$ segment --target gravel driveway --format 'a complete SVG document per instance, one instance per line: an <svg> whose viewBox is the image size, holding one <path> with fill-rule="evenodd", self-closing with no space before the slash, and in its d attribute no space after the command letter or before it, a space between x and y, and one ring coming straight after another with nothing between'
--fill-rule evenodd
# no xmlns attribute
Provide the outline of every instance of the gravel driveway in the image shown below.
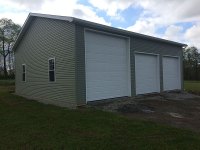
<svg viewBox="0 0 200 150"><path fill-rule="evenodd" d="M200 132L200 96L199 96L185 92L172 92L168 93L165 93L154 95L138 96L134 98L127 97L105 100L97 101L89 103L89 106L93 107L97 109L101 109L105 111L109 111L119 113L131 118L153 121L159 122L159 123L171 125L177 127L191 129L196 132Z"/></svg>

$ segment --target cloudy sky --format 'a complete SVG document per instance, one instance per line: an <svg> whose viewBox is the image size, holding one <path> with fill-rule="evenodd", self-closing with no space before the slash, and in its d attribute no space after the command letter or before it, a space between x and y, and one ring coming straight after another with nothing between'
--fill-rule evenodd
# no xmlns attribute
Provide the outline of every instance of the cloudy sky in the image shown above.
<svg viewBox="0 0 200 150"><path fill-rule="evenodd" d="M0 0L0 18L6 17L11 19L22 26L29 12L50 14L57 15L67 16L71 16L99 23L140 33L185 43L191 46L197 46L200 50L200 0Z"/></svg>

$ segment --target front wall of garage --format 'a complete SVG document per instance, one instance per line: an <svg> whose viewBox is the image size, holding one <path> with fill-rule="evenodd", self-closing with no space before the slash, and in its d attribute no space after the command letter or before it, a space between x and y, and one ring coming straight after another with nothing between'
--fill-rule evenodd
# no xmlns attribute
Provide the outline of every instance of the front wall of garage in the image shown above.
<svg viewBox="0 0 200 150"><path fill-rule="evenodd" d="M183 90L183 86L182 65L182 48L178 46L175 45L162 42L141 38L128 36L129 37L130 37L130 60L131 66L130 64L131 76L131 95L134 96L136 95L136 91L135 84L136 86L135 77L135 52L139 52L152 53L159 54L160 69L160 90L163 91L163 72L162 61L162 57L167 55L172 56L178 56L180 57L180 61L181 79L181 87ZM82 105L86 103L86 84L85 77L86 79L85 68L85 48L84 33L84 29L90 27L84 27L86 26L76 24L76 87L77 103L78 105ZM99 29L101 31L116 34L114 31ZM123 36L127 36L127 35L122 33L121 35ZM94 28L90 28L94 30L96 29Z"/></svg>

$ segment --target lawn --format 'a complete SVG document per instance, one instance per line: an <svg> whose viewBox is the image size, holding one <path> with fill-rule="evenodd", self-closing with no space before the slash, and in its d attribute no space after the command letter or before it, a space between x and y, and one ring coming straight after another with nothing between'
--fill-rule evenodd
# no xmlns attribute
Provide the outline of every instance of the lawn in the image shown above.
<svg viewBox="0 0 200 150"><path fill-rule="evenodd" d="M15 83L15 81L13 80L1 80L0 78L0 85L3 86L8 86L16 84Z"/></svg>
<svg viewBox="0 0 200 150"><path fill-rule="evenodd" d="M35 101L29 100L23 98L9 93L10 87L11 86L0 85L0 149L75 149L103 149L114 150L119 149L123 150L130 149L130 150L137 149L159 149L157 150L166 149L174 150L172 149L200 149L200 134L192 132L188 130L179 129L151 122L130 119L117 114L86 108L74 110L39 103Z"/></svg>
<svg viewBox="0 0 200 150"><path fill-rule="evenodd" d="M188 91L200 92L200 81L184 81L184 89Z"/></svg>

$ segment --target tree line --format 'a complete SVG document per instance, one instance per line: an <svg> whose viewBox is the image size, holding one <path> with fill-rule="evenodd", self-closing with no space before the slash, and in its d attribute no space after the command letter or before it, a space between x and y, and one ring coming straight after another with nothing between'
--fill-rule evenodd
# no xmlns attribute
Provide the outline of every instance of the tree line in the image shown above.
<svg viewBox="0 0 200 150"><path fill-rule="evenodd" d="M0 20L0 79L4 78L8 78L12 76L14 77L14 53L12 49L12 47L21 29L21 26L17 24L14 23L11 19L3 18L1 19ZM187 47L184 49L183 50L183 64L184 76L184 80L200 80L200 54L197 48L193 46L191 47Z"/></svg>
<svg viewBox="0 0 200 150"><path fill-rule="evenodd" d="M183 62L184 76L184 80L200 80L200 52L196 47L192 46L193 47L186 47L183 51Z"/></svg>

